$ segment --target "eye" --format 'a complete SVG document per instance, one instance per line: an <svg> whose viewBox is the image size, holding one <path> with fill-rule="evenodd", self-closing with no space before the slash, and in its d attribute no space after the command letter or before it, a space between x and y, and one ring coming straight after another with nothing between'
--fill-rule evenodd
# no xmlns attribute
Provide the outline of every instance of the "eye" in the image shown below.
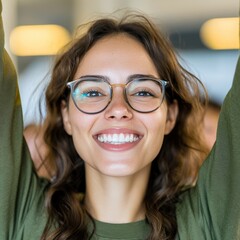
<svg viewBox="0 0 240 240"><path fill-rule="evenodd" d="M161 89L159 85L156 81L146 80L134 80L130 82L127 87L127 93L129 97L135 98L140 100L154 98L159 98L161 95Z"/></svg>
<svg viewBox="0 0 240 240"><path fill-rule="evenodd" d="M130 90L132 91L127 93L132 97L140 97L142 98L157 97L157 94L152 89L144 87L138 87L134 89L132 89Z"/></svg>
<svg viewBox="0 0 240 240"><path fill-rule="evenodd" d="M144 90L140 90L142 91L139 91L134 94L135 96L144 97L153 97L154 96L150 91Z"/></svg>
<svg viewBox="0 0 240 240"><path fill-rule="evenodd" d="M95 97L101 97L104 95L102 93L96 90L88 90L90 91L85 91L81 94L83 98L84 97L92 98Z"/></svg>
<svg viewBox="0 0 240 240"><path fill-rule="evenodd" d="M76 100L77 99L83 101L83 100L86 101L87 99L100 98L105 97L107 94L105 90L104 92L104 89L94 87L94 88L85 87L81 87L79 86L74 90L73 94Z"/></svg>

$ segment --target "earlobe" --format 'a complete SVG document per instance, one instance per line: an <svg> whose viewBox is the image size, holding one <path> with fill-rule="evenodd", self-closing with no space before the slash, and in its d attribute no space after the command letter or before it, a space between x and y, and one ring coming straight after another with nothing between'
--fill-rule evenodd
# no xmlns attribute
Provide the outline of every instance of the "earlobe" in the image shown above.
<svg viewBox="0 0 240 240"><path fill-rule="evenodd" d="M66 132L70 135L72 135L72 131L71 124L69 118L69 113L66 101L63 100L61 103L61 111L63 122L64 128Z"/></svg>
<svg viewBox="0 0 240 240"><path fill-rule="evenodd" d="M165 135L169 134L172 130L174 127L175 126L178 115L178 110L179 110L178 106L178 102L175 100L174 99L173 103L169 104L168 107L167 117L165 131Z"/></svg>

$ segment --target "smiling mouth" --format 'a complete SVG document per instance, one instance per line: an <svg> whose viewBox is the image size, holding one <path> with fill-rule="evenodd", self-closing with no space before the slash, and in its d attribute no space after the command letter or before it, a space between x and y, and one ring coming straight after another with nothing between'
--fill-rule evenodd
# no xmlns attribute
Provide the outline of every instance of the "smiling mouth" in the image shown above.
<svg viewBox="0 0 240 240"><path fill-rule="evenodd" d="M114 133L116 134L100 134L97 136L97 140L102 143L105 143L117 145L129 143L133 143L139 141L141 138L141 136L134 134L126 134L122 133L118 134Z"/></svg>

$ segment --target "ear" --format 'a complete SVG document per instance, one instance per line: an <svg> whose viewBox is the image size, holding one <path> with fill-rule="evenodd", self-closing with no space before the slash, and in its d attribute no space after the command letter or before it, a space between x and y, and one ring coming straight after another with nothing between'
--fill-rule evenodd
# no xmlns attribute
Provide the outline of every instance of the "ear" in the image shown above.
<svg viewBox="0 0 240 240"><path fill-rule="evenodd" d="M171 132L175 125L177 119L179 107L178 109L178 103L175 99L173 102L174 103L169 104L168 107L167 118L165 128L165 135L169 134Z"/></svg>
<svg viewBox="0 0 240 240"><path fill-rule="evenodd" d="M63 100L61 103L61 111L63 122L64 128L66 132L70 135L72 135L72 130L71 123L69 117L69 112L68 107L66 101Z"/></svg>

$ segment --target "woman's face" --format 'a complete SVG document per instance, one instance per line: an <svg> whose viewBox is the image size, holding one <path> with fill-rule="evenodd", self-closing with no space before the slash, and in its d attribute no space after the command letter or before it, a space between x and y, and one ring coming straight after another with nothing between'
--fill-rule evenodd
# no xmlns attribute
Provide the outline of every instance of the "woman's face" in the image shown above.
<svg viewBox="0 0 240 240"><path fill-rule="evenodd" d="M100 174L111 176L129 176L145 170L149 172L151 163L160 151L164 136L170 132L174 126L177 113L177 103L167 107L165 99L160 108L153 112L149 113L139 113L130 108L124 99L123 91L123 87L113 87L113 98L110 104L103 112L96 114L85 114L78 110L70 97L68 109L63 103L62 111L64 122L64 127L67 133L72 136L75 147L80 156L85 162L86 167ZM109 79L111 84L125 84L129 76L137 74L146 75L151 75L159 79L157 71L150 57L141 44L132 38L123 34L121 35L109 36L98 41L86 54L79 65L74 78L75 79L88 75L96 75L105 76ZM119 137L123 139L120 144L116 144L98 140L105 137L110 138ZM129 137L133 139L133 141L129 141Z"/></svg>

